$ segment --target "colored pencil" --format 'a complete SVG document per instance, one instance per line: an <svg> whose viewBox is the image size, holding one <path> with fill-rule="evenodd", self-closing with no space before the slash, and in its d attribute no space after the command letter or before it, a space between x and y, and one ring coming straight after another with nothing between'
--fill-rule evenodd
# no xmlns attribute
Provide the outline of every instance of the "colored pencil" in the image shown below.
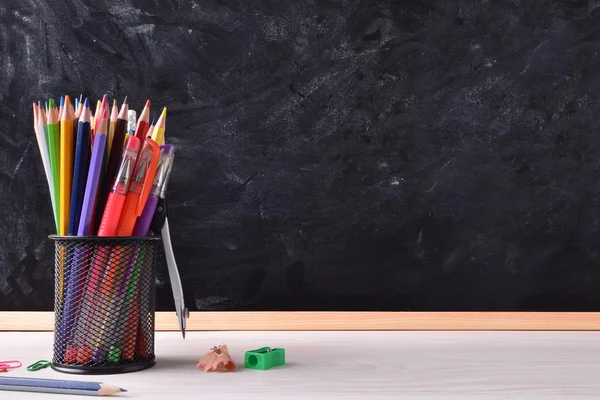
<svg viewBox="0 0 600 400"><path fill-rule="evenodd" d="M84 109L79 120L75 158L73 183L72 194L71 211L69 223L69 235L76 235L79 224L84 193L88 170L88 164L90 120L90 112L88 99L86 99ZM80 301L80 289L85 282L87 267L87 258L85 255L87 248L82 246L78 246L74 249L70 272L67 281L67 287L62 316L61 334L65 340L60 341L58 350L59 356L62 355L66 356L65 352L71 344L71 335L77 312ZM71 363L76 360L70 360Z"/></svg>
<svg viewBox="0 0 600 400"><path fill-rule="evenodd" d="M127 392L127 390L102 383L93 382L75 381L57 380L33 378L7 377L0 377L0 390L9 391L34 392L45 393L52 393L78 395L84 395L101 396L112 395L121 392Z"/></svg>
<svg viewBox="0 0 600 400"><path fill-rule="evenodd" d="M125 135L127 124L128 105L126 97L118 114L114 132L113 143L108 160L104 181L107 182L101 188L98 198L98 204L102 209L102 213L98 212L96 214L97 221L101 222L101 218L109 195L111 186L114 180L118 170L123 148L125 141Z"/></svg>
<svg viewBox="0 0 600 400"><path fill-rule="evenodd" d="M92 220L94 213L94 208L96 201L101 170L102 158L106 144L107 132L107 117L105 111L100 119L94 141L84 197L78 232L78 235L82 236L91 235L92 229ZM80 316L73 334L74 352L77 354L73 356L76 360L85 364L91 360L91 356L87 357L83 346L86 344L89 325L89 321L94 317L94 310L97 291L97 283L104 278L100 275L90 275L88 284L84 294L82 296L79 312ZM99 247L94 257L101 259L106 256L105 261L108 261L108 250ZM102 253L106 250L107 254Z"/></svg>
<svg viewBox="0 0 600 400"><path fill-rule="evenodd" d="M155 126L153 131L152 138L159 146L164 145L164 138L166 123L166 118L167 108L165 107L162 112Z"/></svg>
<svg viewBox="0 0 600 400"><path fill-rule="evenodd" d="M65 99L64 96L61 96L59 102L59 106L58 113L59 119L61 115L62 117L62 111L63 113Z"/></svg>
<svg viewBox="0 0 600 400"><path fill-rule="evenodd" d="M79 120L78 125L77 139L75 153L75 157L73 179L71 195L71 202L68 235L77 235L81 213L89 165L90 135L90 127L91 119L88 99L86 98L83 111Z"/></svg>
<svg viewBox="0 0 600 400"><path fill-rule="evenodd" d="M60 224L60 215L59 208L60 202L59 179L59 173L60 169L59 166L60 159L59 155L60 143L60 137L57 113L54 104L54 100L50 98L49 102L47 126L48 148L49 155L52 174L52 183L54 195L54 207L57 230L59 234Z"/></svg>
<svg viewBox="0 0 600 400"><path fill-rule="evenodd" d="M73 125L75 117L69 96L65 96L64 104L60 124L60 189L59 226L59 235L68 235L68 226L72 185L74 144Z"/></svg>
<svg viewBox="0 0 600 400"><path fill-rule="evenodd" d="M149 136L151 139L154 131L155 126L155 122L153 119L152 121L147 132L146 137L148 138Z"/></svg>
<svg viewBox="0 0 600 400"><path fill-rule="evenodd" d="M108 139L107 137L108 143L106 144L108 144L107 148L109 154L111 149L114 135L114 133L119 112L116 99L113 102L110 119L109 126Z"/></svg>
<svg viewBox="0 0 600 400"><path fill-rule="evenodd" d="M148 99L144 108L137 121L137 125L135 133L135 136L142 142L145 140L149 126L150 108L151 103Z"/></svg>
<svg viewBox="0 0 600 400"><path fill-rule="evenodd" d="M58 216L56 213L57 208L55 208L55 197L52 173L50 161L50 154L48 144L48 140L46 119L44 110L38 106L37 111L38 117L37 117L40 151L43 162L51 199L51 202L54 219L57 232L58 232Z"/></svg>
<svg viewBox="0 0 600 400"><path fill-rule="evenodd" d="M80 232L79 235L91 235L92 227L91 222L94 211L94 207L96 200L103 153L104 153L106 142L106 124L99 124L99 128L96 133L93 146L89 170L86 182L86 187L78 231ZM105 120L105 118L100 119Z"/></svg>

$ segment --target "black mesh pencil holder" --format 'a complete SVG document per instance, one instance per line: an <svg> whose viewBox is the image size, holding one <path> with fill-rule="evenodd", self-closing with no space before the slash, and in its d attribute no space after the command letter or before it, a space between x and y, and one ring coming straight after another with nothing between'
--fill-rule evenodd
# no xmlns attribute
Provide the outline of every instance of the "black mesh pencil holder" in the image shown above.
<svg viewBox="0 0 600 400"><path fill-rule="evenodd" d="M151 367L155 364L154 347L155 278L160 238L112 237L70 237L52 235L51 239L55 241L55 304L54 351L52 368L60 372L88 374L104 374L133 372Z"/></svg>

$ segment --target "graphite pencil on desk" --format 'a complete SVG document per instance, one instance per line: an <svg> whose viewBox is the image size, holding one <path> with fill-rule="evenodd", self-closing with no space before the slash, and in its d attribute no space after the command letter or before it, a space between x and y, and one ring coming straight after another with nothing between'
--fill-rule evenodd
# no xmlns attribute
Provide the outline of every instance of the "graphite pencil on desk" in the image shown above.
<svg viewBox="0 0 600 400"><path fill-rule="evenodd" d="M0 377L0 390L29 392L50 393L80 395L102 396L115 394L121 392L126 392L127 390L102 383L75 381L43 379L8 377Z"/></svg>

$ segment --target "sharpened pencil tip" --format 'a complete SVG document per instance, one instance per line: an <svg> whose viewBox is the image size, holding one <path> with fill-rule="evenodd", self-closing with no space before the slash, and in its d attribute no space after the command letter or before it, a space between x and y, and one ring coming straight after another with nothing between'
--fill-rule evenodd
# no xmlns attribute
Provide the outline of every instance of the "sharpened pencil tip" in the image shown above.
<svg viewBox="0 0 600 400"><path fill-rule="evenodd" d="M123 388L119 388L121 392L127 392L129 391Z"/></svg>
<svg viewBox="0 0 600 400"><path fill-rule="evenodd" d="M66 97L62 96L60 98L60 102L59 104L61 107L64 106L65 98Z"/></svg>
<svg viewBox="0 0 600 400"><path fill-rule="evenodd" d="M86 97L85 100L84 105L87 109L89 106L89 99Z"/></svg>
<svg viewBox="0 0 600 400"><path fill-rule="evenodd" d="M166 116L167 111L167 107L164 107L162 112L162 116Z"/></svg>
<svg viewBox="0 0 600 400"><path fill-rule="evenodd" d="M146 103L145 107L150 108L151 104L151 102L149 98Z"/></svg>
<svg viewBox="0 0 600 400"><path fill-rule="evenodd" d="M125 96L124 101L123 99L123 104L127 104L128 96Z"/></svg>

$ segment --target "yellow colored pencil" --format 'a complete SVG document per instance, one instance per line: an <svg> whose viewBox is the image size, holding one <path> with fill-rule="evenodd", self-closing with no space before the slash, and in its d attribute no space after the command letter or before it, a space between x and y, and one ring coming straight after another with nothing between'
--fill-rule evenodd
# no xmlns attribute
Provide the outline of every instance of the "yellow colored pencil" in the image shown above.
<svg viewBox="0 0 600 400"><path fill-rule="evenodd" d="M73 108L69 96L65 96L65 104L63 108L63 112L60 118L60 182L59 186L60 194L59 217L59 235L68 235L68 224L70 212L70 205L72 184L73 168L74 138L74 134L73 125L75 117Z"/></svg>
<svg viewBox="0 0 600 400"><path fill-rule="evenodd" d="M166 120L167 108L165 107L162 112L155 126L152 134L152 138L159 146L164 144L164 137L166 124Z"/></svg>

